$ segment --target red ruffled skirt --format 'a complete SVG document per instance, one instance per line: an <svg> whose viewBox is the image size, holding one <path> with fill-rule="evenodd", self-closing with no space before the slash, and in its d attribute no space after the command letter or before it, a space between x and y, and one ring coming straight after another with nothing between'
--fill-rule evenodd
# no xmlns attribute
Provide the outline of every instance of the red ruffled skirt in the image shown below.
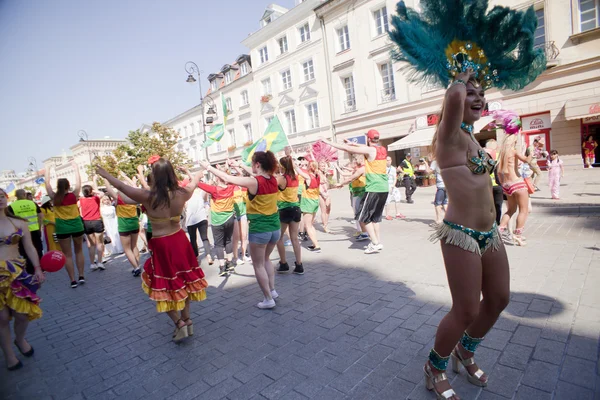
<svg viewBox="0 0 600 400"><path fill-rule="evenodd" d="M184 309L186 299L193 301L202 301L206 299L206 294L205 290L208 285L194 253L191 244L183 230L167 236L152 238L150 244L152 256L146 261L142 275L142 287L145 293L154 301L158 312L177 311Z"/></svg>

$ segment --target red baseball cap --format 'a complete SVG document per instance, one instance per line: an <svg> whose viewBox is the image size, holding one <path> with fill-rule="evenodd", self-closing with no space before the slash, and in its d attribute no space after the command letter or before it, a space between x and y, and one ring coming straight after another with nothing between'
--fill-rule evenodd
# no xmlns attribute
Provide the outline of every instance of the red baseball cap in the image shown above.
<svg viewBox="0 0 600 400"><path fill-rule="evenodd" d="M378 131L374 129L372 129L367 132L367 137L372 140L374 139L378 139L379 137L380 136Z"/></svg>

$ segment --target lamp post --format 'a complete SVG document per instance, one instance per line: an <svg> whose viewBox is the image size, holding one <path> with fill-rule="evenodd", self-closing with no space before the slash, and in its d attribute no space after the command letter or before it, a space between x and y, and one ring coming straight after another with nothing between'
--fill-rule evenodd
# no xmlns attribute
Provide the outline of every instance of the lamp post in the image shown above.
<svg viewBox="0 0 600 400"><path fill-rule="evenodd" d="M38 171L37 160L34 158L36 157L29 157L28 160L29 164L28 165L28 169L27 171L31 173L32 172L37 176Z"/></svg>
<svg viewBox="0 0 600 400"><path fill-rule="evenodd" d="M197 81L199 85L200 100L201 122L201 133L205 142L207 140L206 133L204 117L204 108L203 101L204 101L201 84L201 74L204 72L199 69L196 63L189 61L185 64L185 71L189 74L185 82L194 84ZM205 148L205 158L208 162L208 150L209 149ZM195 73L198 79L194 78Z"/></svg>
<svg viewBox="0 0 600 400"><path fill-rule="evenodd" d="M92 152L90 149L89 141L89 137L86 131L84 130L79 130L77 133L79 137L79 142L86 142L86 146L88 154L90 169L90 171L92 171L91 175L88 176L88 178L93 178L92 157ZM86 171L86 175L88 175L87 173Z"/></svg>

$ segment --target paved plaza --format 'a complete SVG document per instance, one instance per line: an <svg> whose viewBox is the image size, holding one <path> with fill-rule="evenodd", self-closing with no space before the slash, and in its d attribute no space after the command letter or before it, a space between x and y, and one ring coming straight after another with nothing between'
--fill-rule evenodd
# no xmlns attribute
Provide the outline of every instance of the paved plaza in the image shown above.
<svg viewBox="0 0 600 400"><path fill-rule="evenodd" d="M71 290L65 271L50 275L42 290L44 317L32 323L27 337L37 352L32 359L22 359L26 368L10 373L0 367L0 399L234 399L435 399L424 387L422 368L433 342L436 326L449 307L450 299L439 246L428 243L433 213L433 188L419 188L414 197L416 204L399 206L408 219L382 222L384 252L372 255L363 254L363 244L347 240L353 232L347 191L335 191L330 235L319 231L322 254L303 253L306 275L277 275L275 284L280 295L275 310L258 310L255 305L262 298L250 265L242 265L230 278L218 278L216 268L203 264L210 285L207 301L192 304L195 335L176 345L170 340L174 327L166 315L156 314L154 305L140 289L140 280L132 277L123 255L111 261L104 272L86 272L87 284ZM565 177L562 204L544 205L547 188L533 196L534 206L526 231L529 245L524 248L507 246L511 267L511 302L476 354L478 363L489 375L489 387L482 389L469 384L463 374L448 373L454 388L465 399L491 400L512 399L600 400L599 352L600 322L600 214L596 209L600 199L600 171L579 171Z"/></svg>

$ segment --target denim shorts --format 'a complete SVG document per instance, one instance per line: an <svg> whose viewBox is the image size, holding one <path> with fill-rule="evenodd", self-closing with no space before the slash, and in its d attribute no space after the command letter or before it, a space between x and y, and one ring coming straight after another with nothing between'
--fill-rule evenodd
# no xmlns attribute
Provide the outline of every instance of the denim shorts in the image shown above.
<svg viewBox="0 0 600 400"><path fill-rule="evenodd" d="M437 188L436 195L435 193L434 205L437 206L447 205L448 204L448 200L446 190L447 189Z"/></svg>
<svg viewBox="0 0 600 400"><path fill-rule="evenodd" d="M281 233L280 229L275 231L267 232L253 233L249 233L248 238L250 243L262 244L275 243L280 239Z"/></svg>

